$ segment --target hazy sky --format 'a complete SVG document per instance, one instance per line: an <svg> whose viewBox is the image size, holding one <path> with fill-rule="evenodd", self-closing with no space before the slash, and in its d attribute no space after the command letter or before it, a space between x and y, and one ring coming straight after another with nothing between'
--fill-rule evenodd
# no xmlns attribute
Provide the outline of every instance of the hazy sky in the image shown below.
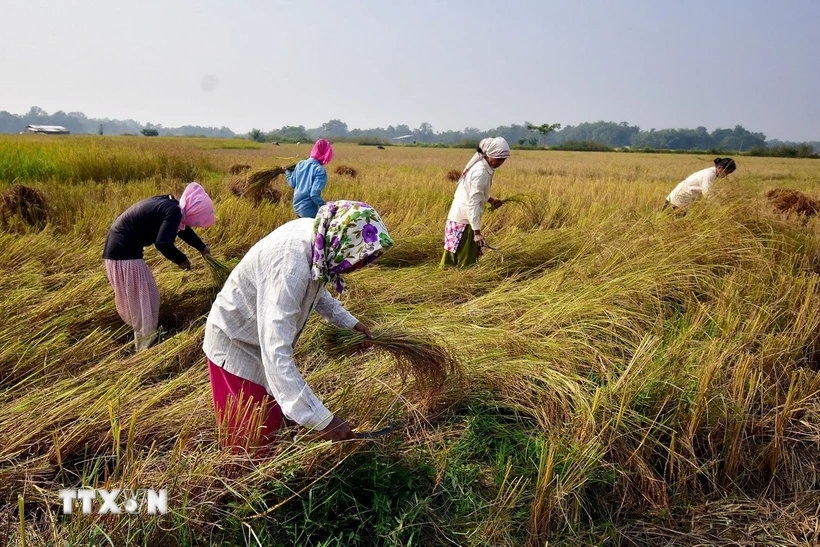
<svg viewBox="0 0 820 547"><path fill-rule="evenodd" d="M676 127L732 127L737 124L782 140L820 140L820 0L722 0L522 1L382 1L166 0L0 0L0 109L23 114L34 104L48 111L84 111L89 117L129 118L166 125L225 125L240 133L255 127L268 130L287 125L317 126L334 117L345 121L350 129L427 122L437 131L475 127L482 129L526 121L574 124L586 121L627 121L644 129Z"/></svg>

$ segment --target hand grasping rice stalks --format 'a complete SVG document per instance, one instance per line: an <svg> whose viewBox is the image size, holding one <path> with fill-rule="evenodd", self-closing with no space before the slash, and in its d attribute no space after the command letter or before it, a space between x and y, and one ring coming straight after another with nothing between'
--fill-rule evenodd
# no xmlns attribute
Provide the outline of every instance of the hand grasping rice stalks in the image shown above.
<svg viewBox="0 0 820 547"><path fill-rule="evenodd" d="M444 344L424 335L412 334L393 328L389 328L373 334L375 338L369 339L361 332L350 330L330 330L325 333L323 342L327 353L335 358L348 357L364 352L369 347L389 353L394 359L397 371L404 382L410 374L414 377L417 385L431 398L443 387L444 380L449 375L459 378L461 374L460 365Z"/></svg>
<svg viewBox="0 0 820 547"><path fill-rule="evenodd" d="M445 177L450 181L455 182L459 180L462 174L459 170L451 169L446 173Z"/></svg>
<svg viewBox="0 0 820 547"><path fill-rule="evenodd" d="M500 199L502 204L513 203L519 203L529 207L532 205L532 200L529 195L523 194L515 194L506 198ZM488 204L488 210L493 210L496 208L492 204Z"/></svg>
<svg viewBox="0 0 820 547"><path fill-rule="evenodd" d="M358 171L355 168L348 166L341 165L336 168L334 172L338 175L343 176L348 176L355 179L358 175Z"/></svg>

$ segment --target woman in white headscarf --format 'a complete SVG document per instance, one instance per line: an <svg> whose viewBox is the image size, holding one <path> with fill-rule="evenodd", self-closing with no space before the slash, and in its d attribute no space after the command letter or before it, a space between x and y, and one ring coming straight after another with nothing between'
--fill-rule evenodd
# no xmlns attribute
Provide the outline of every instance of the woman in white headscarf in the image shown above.
<svg viewBox="0 0 820 547"><path fill-rule="evenodd" d="M447 266L468 267L476 263L481 255L486 242L481 231L481 219L485 206L488 202L495 207L501 207L501 201L490 197L493 173L510 155L510 148L504 137L484 138L460 177L445 227L444 253L440 265L441 269Z"/></svg>

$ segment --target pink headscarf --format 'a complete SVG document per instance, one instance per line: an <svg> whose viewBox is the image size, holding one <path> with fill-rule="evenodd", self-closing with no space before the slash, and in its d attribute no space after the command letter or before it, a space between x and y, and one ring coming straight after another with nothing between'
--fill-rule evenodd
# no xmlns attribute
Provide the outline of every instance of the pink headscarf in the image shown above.
<svg viewBox="0 0 820 547"><path fill-rule="evenodd" d="M311 151L310 157L318 160L322 165L326 165L333 159L333 150L330 142L325 139L321 139L316 142Z"/></svg>
<svg viewBox="0 0 820 547"><path fill-rule="evenodd" d="M195 182L193 182L187 185L180 198L179 203L182 214L182 221L179 227L180 232L188 226L207 228L215 223L215 213L213 203L211 199L201 185Z"/></svg>

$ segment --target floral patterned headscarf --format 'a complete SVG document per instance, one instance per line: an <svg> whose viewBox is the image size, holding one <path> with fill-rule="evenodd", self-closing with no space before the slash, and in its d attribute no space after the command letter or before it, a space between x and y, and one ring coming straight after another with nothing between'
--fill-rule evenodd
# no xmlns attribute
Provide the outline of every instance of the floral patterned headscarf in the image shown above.
<svg viewBox="0 0 820 547"><path fill-rule="evenodd" d="M390 237L384 224L376 210L364 202L341 200L324 204L318 211L314 225L313 260L311 270L313 280L333 283L337 293L342 294L346 288L346 284L341 275L358 264L366 265L372 262L392 246L394 242Z"/></svg>

